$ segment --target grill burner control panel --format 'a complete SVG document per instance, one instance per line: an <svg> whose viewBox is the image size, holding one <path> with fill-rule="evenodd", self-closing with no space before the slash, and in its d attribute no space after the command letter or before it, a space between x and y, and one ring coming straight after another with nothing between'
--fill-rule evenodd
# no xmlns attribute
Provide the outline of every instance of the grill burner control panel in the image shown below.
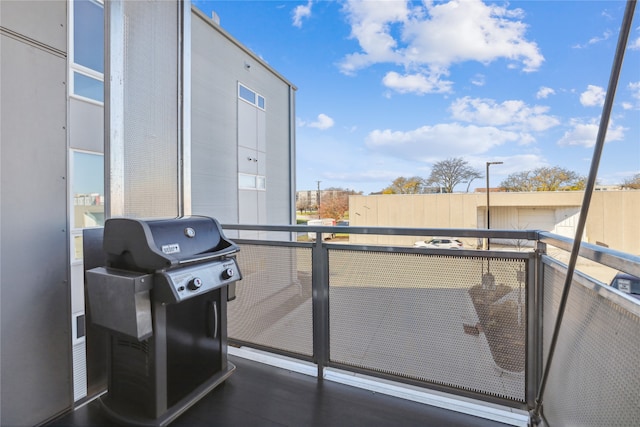
<svg viewBox="0 0 640 427"><path fill-rule="evenodd" d="M175 303L210 291L229 284L242 278L236 262L235 258L227 258L221 260L188 266L175 270L155 272L155 283L153 289L154 299L158 300L163 303Z"/></svg>

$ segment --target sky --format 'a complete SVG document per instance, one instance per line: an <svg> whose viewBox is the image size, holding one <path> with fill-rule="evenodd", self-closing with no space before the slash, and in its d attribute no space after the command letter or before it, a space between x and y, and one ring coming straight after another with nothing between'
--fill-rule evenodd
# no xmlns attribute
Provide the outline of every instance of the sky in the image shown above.
<svg viewBox="0 0 640 427"><path fill-rule="evenodd" d="M490 167L490 187L498 186L508 175L541 167L561 167L588 176L626 3L614 0L600 1L483 1L479 0L425 1L348 0L328 1L306 0L216 1L192 0L209 17L214 10L222 27L296 87L296 187L298 191L336 187L369 193L382 191L397 177L428 177L435 162L460 157L484 176L472 182L469 189L484 188L486 162L504 162ZM598 185L615 185L640 172L640 11L636 10L597 176ZM468 184L460 184L455 191L465 191Z"/></svg>

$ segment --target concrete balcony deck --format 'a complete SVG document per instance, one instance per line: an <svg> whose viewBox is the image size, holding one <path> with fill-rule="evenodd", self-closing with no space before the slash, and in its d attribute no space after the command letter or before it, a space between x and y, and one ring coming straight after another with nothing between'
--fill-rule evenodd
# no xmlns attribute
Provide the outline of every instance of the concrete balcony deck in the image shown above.
<svg viewBox="0 0 640 427"><path fill-rule="evenodd" d="M215 389L171 424L176 427L187 426L236 426L251 427L288 426L292 427L315 426L367 426L372 427L395 426L499 427L506 424L481 418L341 384L333 381L319 381L311 376L237 357L230 356L229 360L238 368L224 384ZM94 400L46 425L50 427L99 426L118 425L105 416L98 401Z"/></svg>

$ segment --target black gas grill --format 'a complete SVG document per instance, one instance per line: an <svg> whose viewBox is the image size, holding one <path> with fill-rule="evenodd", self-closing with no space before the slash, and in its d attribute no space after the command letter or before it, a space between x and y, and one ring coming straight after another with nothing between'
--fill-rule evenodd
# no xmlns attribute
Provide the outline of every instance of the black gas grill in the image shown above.
<svg viewBox="0 0 640 427"><path fill-rule="evenodd" d="M206 217L187 217L178 219L148 220L114 218L106 221L103 238L106 266L87 270L88 302L92 323L108 330L110 341L108 363L108 393L100 399L109 415L126 424L166 425L228 377L235 368L227 359L226 303L235 297L235 283L241 276L234 254L239 250L236 244L226 239L217 220Z"/></svg>

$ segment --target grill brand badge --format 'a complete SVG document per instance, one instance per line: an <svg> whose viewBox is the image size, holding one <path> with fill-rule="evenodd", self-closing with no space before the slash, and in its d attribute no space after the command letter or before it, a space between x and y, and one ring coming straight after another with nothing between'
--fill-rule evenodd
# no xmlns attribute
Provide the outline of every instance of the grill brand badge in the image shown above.
<svg viewBox="0 0 640 427"><path fill-rule="evenodd" d="M174 243L176 244L172 244L162 245L161 249L163 253L168 254L172 254L181 252L180 251L180 247L178 243Z"/></svg>
<svg viewBox="0 0 640 427"><path fill-rule="evenodd" d="M189 227L186 227L184 231L185 236L189 237L187 238L192 238L196 236L196 232L193 228Z"/></svg>

